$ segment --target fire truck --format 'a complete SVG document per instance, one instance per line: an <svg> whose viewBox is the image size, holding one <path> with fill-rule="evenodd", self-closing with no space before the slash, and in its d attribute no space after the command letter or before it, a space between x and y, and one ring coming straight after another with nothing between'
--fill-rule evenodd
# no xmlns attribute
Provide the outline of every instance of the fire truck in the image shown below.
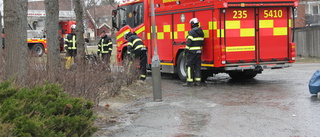
<svg viewBox="0 0 320 137"><path fill-rule="evenodd" d="M157 49L161 67L161 72L168 73L178 74L182 81L186 81L186 61L183 55L186 44L186 38L191 27L189 23L190 18L199 18L200 25L205 35L204 44L202 51L202 77L204 80L208 77L220 73L228 73L231 78L236 79L244 79L253 78L265 69L273 69L286 68L292 66L296 59L295 46L293 39L294 12L298 5L298 0L199 0L154 0L154 6ZM129 31L134 32L143 40L148 49L148 64L150 66L154 52L155 45L152 45L151 39L152 33L150 0L128 0L122 2L117 9L113 11L113 27L118 29L116 34L117 52L117 60L118 64L122 63L126 57L127 43L124 38L124 34Z"/></svg>
<svg viewBox="0 0 320 137"><path fill-rule="evenodd" d="M34 52L36 56L41 56L45 53L47 53L46 35L45 28L45 17L46 15L44 10L28 10L28 18L27 16L28 22L28 26L27 35L28 39L27 40L29 49L33 52ZM64 51L64 48L63 44L64 42L63 38L64 38L66 34L71 33L71 28L70 30L71 25L76 24L76 21L72 20L74 16L72 12L68 11L60 11L59 14L59 28L56 29L59 29L60 41L60 52Z"/></svg>

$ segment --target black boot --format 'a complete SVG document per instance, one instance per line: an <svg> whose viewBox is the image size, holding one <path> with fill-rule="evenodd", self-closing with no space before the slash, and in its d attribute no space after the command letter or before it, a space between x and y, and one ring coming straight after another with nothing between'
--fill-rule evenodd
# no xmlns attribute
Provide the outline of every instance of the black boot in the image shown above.
<svg viewBox="0 0 320 137"><path fill-rule="evenodd" d="M196 81L194 85L197 86L201 86L201 82L199 81L197 81L197 83Z"/></svg>
<svg viewBox="0 0 320 137"><path fill-rule="evenodd" d="M193 86L193 82L187 82L183 84L183 86L188 87L192 87Z"/></svg>

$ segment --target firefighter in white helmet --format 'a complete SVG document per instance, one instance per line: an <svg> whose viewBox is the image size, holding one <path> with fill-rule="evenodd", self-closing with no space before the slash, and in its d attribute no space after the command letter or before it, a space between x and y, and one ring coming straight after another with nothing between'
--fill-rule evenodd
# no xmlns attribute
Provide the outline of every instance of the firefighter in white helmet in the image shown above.
<svg viewBox="0 0 320 137"><path fill-rule="evenodd" d="M188 33L187 40L187 44L185 48L185 55L187 59L186 65L187 71L187 82L182 85L186 86L191 86L195 85L196 86L200 86L201 84L201 62L202 48L204 44L204 35L203 31L199 26L199 22L197 18L192 18L189 23L191 24L191 29Z"/></svg>
<svg viewBox="0 0 320 137"><path fill-rule="evenodd" d="M67 59L65 67L66 69L70 69L71 65L72 64L74 63L74 59L77 54L76 36L76 30L75 32L76 26L74 23L70 28L71 28L71 33L68 33L65 39L65 44L64 46L66 51L67 51L66 55L66 59Z"/></svg>
<svg viewBox="0 0 320 137"><path fill-rule="evenodd" d="M145 80L146 78L147 73L146 69L147 61L147 53L146 55L147 49L146 47L139 36L137 36L135 32L126 32L124 36L124 37L128 42L127 54L133 59L139 59L140 80Z"/></svg>

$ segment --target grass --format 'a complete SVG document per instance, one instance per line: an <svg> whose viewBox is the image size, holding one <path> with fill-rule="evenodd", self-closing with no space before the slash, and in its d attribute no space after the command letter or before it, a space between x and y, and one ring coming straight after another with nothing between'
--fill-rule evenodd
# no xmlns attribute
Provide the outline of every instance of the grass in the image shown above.
<svg viewBox="0 0 320 137"><path fill-rule="evenodd" d="M320 57L297 57L296 59L296 63L320 63Z"/></svg>

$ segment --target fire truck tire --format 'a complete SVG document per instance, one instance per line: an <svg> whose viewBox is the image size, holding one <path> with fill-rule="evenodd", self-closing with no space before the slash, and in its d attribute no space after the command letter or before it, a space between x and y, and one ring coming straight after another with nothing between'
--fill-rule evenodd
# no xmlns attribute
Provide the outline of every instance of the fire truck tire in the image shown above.
<svg viewBox="0 0 320 137"><path fill-rule="evenodd" d="M176 69L179 77L182 82L186 82L187 75L186 70L186 59L183 55L183 52L181 52L178 57Z"/></svg>
<svg viewBox="0 0 320 137"><path fill-rule="evenodd" d="M32 54L36 56L41 57L44 53L44 46L41 44L34 44L31 48Z"/></svg>
<svg viewBox="0 0 320 137"><path fill-rule="evenodd" d="M257 72L251 71L246 71L242 72L238 71L233 71L235 72L229 72L229 76L233 79L250 79L254 78L257 74Z"/></svg>

